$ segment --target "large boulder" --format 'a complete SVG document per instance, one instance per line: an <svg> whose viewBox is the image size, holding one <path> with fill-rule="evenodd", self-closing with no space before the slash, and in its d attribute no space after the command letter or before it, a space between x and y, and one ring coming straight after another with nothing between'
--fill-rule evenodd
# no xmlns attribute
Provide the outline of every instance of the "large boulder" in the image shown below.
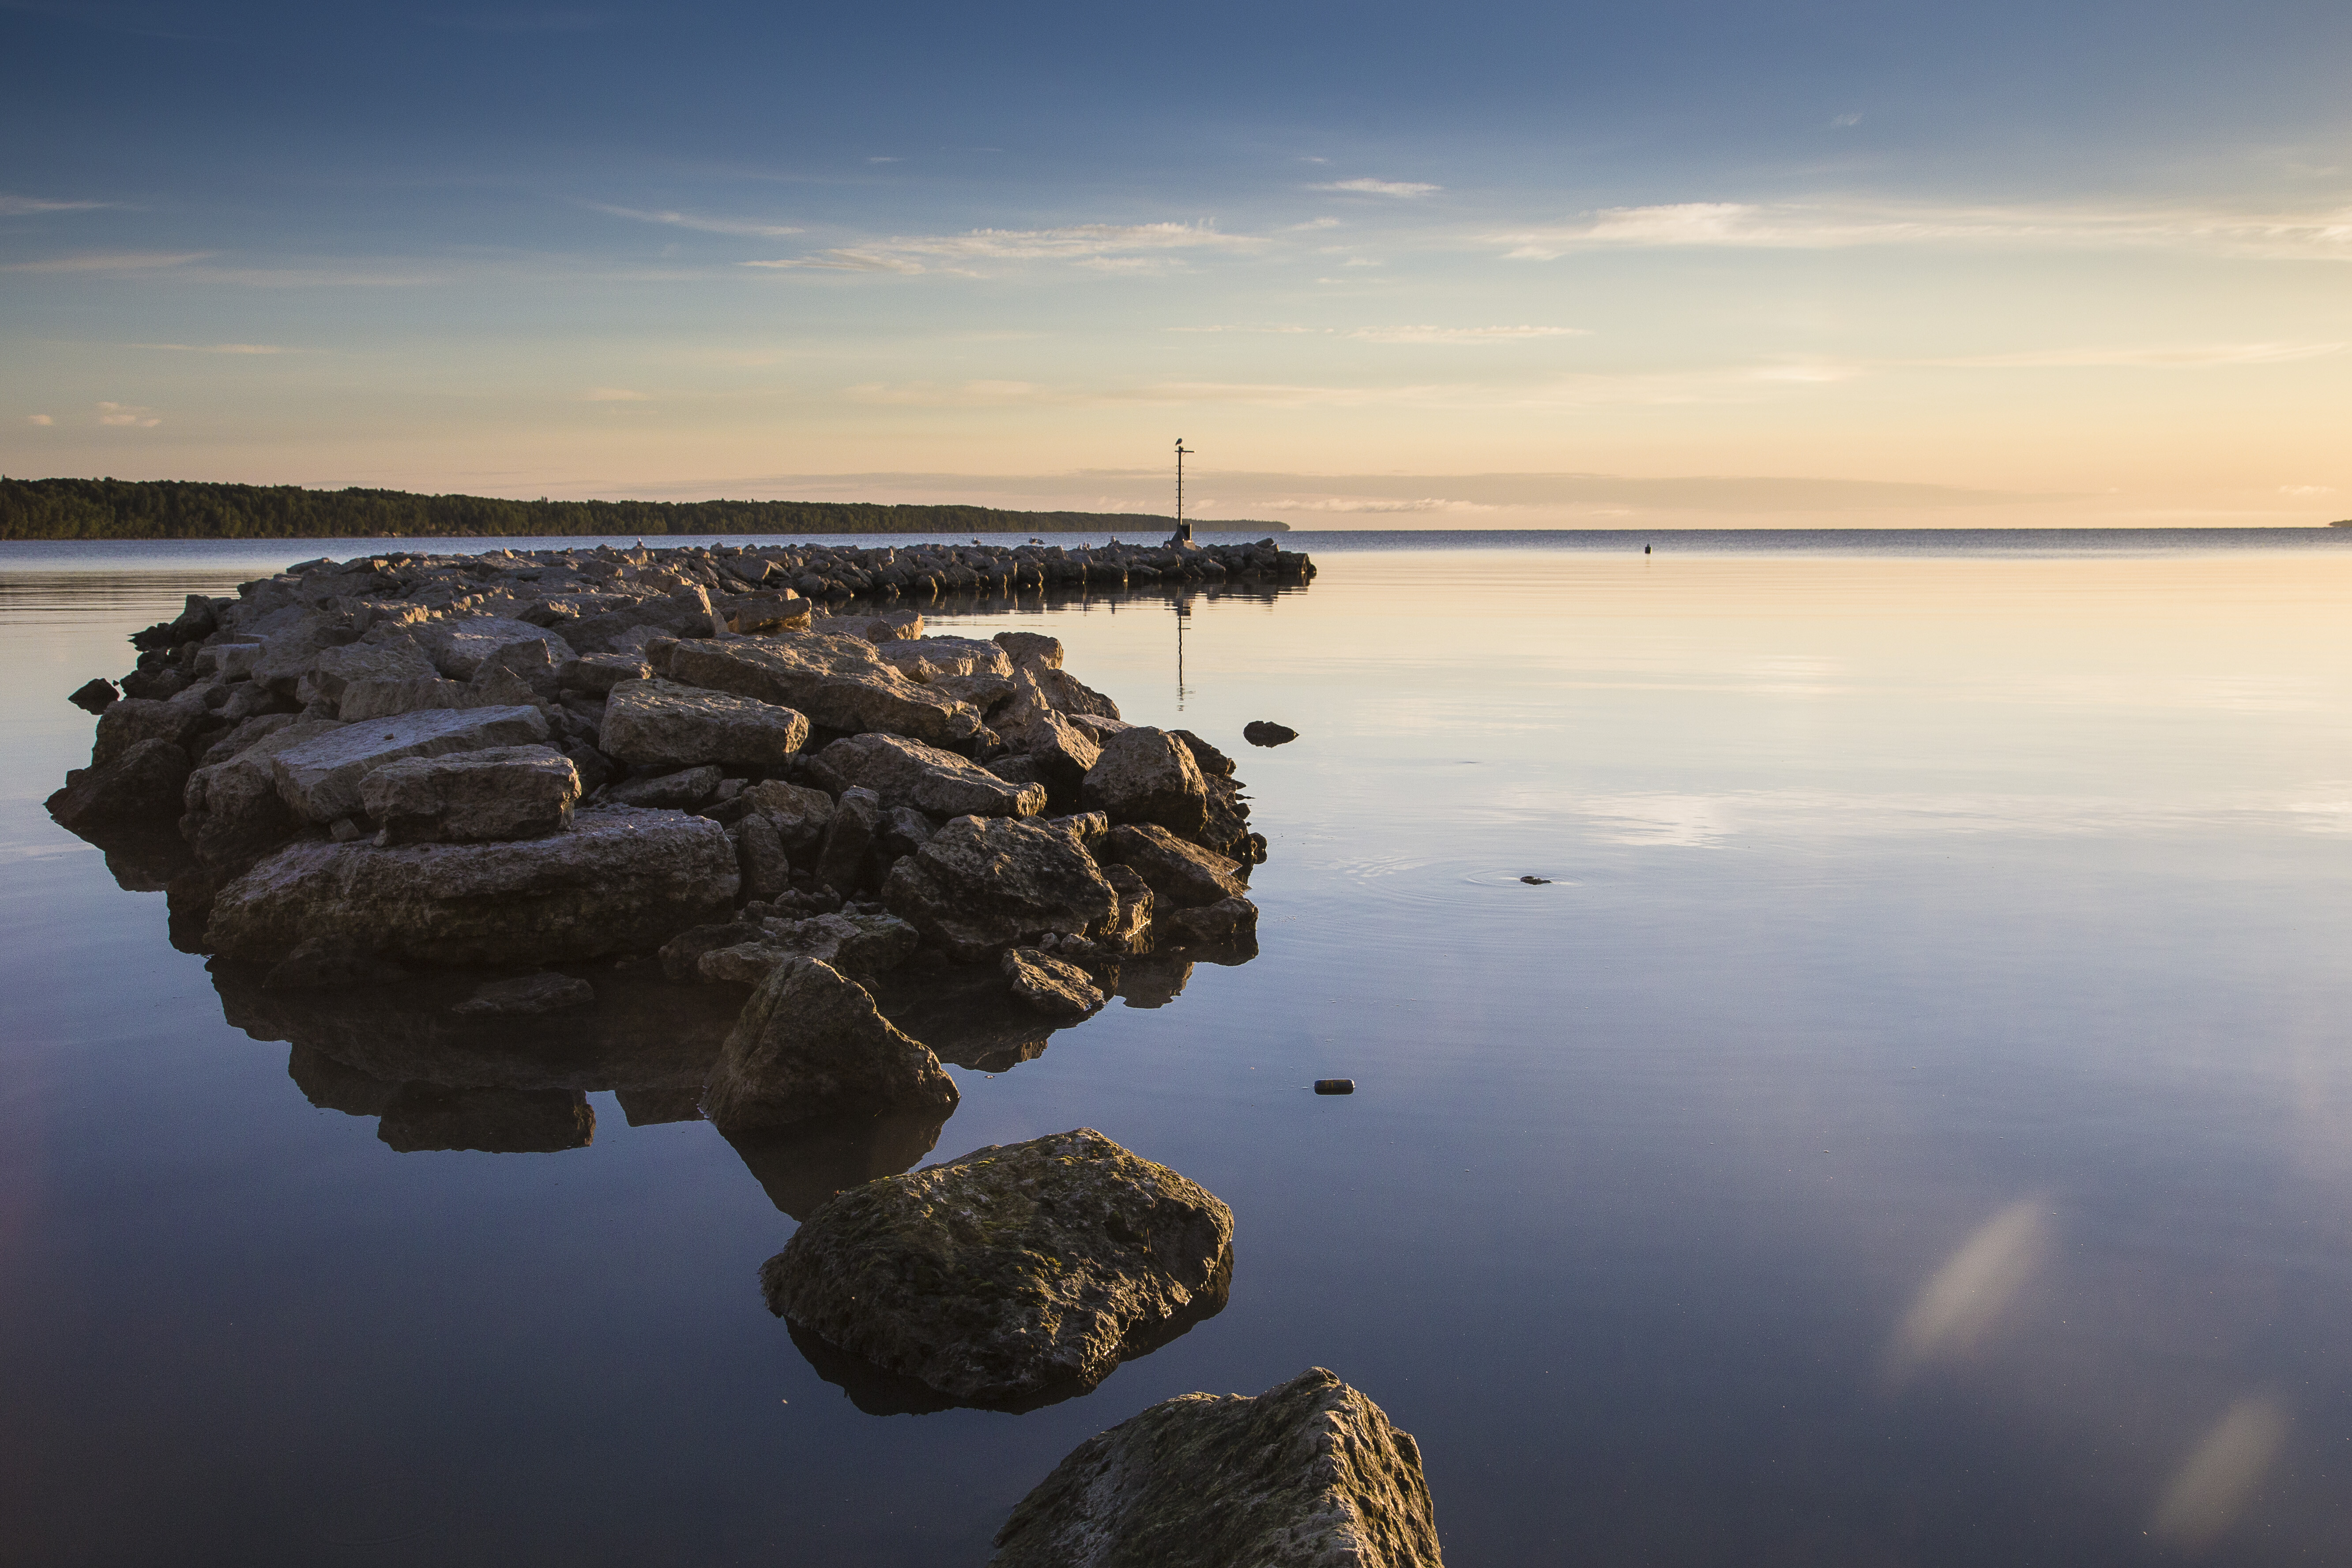
<svg viewBox="0 0 2352 1568"><path fill-rule="evenodd" d="M1031 758L1042 776L1058 792L1077 791L1084 777L1099 761L1100 746L1091 734L1048 704L1032 670L1024 668L1013 675L1014 689L1009 700L992 716L991 724L1006 746Z"/></svg>
<svg viewBox="0 0 2352 1568"><path fill-rule="evenodd" d="M775 969L753 993L722 1049L703 1097L705 1115L723 1131L786 1125L823 1114L850 1109L897 1111L956 1105L959 1092L930 1051L881 1017L868 992L822 961L800 957Z"/></svg>
<svg viewBox="0 0 2352 1568"><path fill-rule="evenodd" d="M867 733L841 739L825 747L814 759L819 777L838 791L858 785L874 791L884 806L909 806L933 816L1032 816L1045 808L1045 791L1034 785L1018 786L956 754L896 735Z"/></svg>
<svg viewBox="0 0 2352 1568"><path fill-rule="evenodd" d="M378 689L388 684L406 689L440 682L440 673L424 648L404 636L382 642L359 642L329 647L319 653L311 668L299 679L295 696L303 703L321 701L339 706L354 682ZM373 716L354 713L347 717Z"/></svg>
<svg viewBox="0 0 2352 1568"><path fill-rule="evenodd" d="M149 699L125 698L108 706L98 719L91 757L91 767L103 769L142 742L161 739L184 749L212 719L204 708Z"/></svg>
<svg viewBox="0 0 2352 1568"><path fill-rule="evenodd" d="M1087 1016L1105 1005L1106 996L1084 970L1034 948L1009 948L1001 960L1001 968L1015 998L1038 1012L1055 1018L1075 1019Z"/></svg>
<svg viewBox="0 0 2352 1568"><path fill-rule="evenodd" d="M974 708L930 692L882 662L873 644L859 637L809 634L679 642L669 651L667 675L676 681L773 703L803 712L814 725L851 733L880 730L940 745L969 739L982 728Z"/></svg>
<svg viewBox="0 0 2352 1568"><path fill-rule="evenodd" d="M45 808L60 826L73 832L129 824L168 823L177 816L191 765L184 750L167 740L157 738L138 742L105 765L68 772L66 785L47 798Z"/></svg>
<svg viewBox="0 0 2352 1568"><path fill-rule="evenodd" d="M813 869L817 881L845 894L858 890L867 880L869 851L881 824L881 802L873 791L859 786L844 790L829 822Z"/></svg>
<svg viewBox="0 0 2352 1568"><path fill-rule="evenodd" d="M656 948L682 929L707 921L730 906L740 885L733 847L718 823L677 814L610 807L577 812L570 831L515 843L378 847L367 844L299 843L284 848L223 889L213 905L205 935L207 950L242 960L275 962L307 937L320 936L360 951L430 963L488 965L560 963Z"/></svg>
<svg viewBox="0 0 2352 1568"><path fill-rule="evenodd" d="M822 789L771 778L746 790L742 796L749 811L762 816L774 827L786 852L793 857L813 856L820 846L835 808L833 796Z"/></svg>
<svg viewBox="0 0 2352 1568"><path fill-rule="evenodd" d="M1163 912L1210 905L1228 898L1245 898L1250 889L1240 878L1240 863L1186 841L1156 826L1124 824L1112 827L1097 854L1101 861L1124 865L1133 869L1151 890L1155 907Z"/></svg>
<svg viewBox="0 0 2352 1568"><path fill-rule="evenodd" d="M900 672L919 682L928 683L948 678L983 675L1009 678L1013 667L1005 653L992 642L945 636L931 636L883 643L878 649L879 658Z"/></svg>
<svg viewBox="0 0 2352 1568"><path fill-rule="evenodd" d="M1079 1446L1017 1506L997 1535L989 1568L1442 1568L1442 1555L1419 1447L1375 1403L1319 1366L1255 1396L1189 1394L1161 1403Z"/></svg>
<svg viewBox="0 0 2352 1568"><path fill-rule="evenodd" d="M1065 654L1064 646L1059 638L1040 633L1012 631L994 634L991 640L1005 651L1016 668L1062 668Z"/></svg>
<svg viewBox="0 0 2352 1568"><path fill-rule="evenodd" d="M404 640L412 637L423 647L440 673L453 680L471 680L486 658L510 643L547 643L551 660L557 664L577 656L565 638L545 628L521 621L496 616L476 616L425 622L393 635Z"/></svg>
<svg viewBox="0 0 2352 1568"><path fill-rule="evenodd" d="M336 720L299 720L257 739L227 760L195 769L188 777L183 794L180 832L200 860L216 869L240 869L298 832L303 825L277 791L274 755L342 729Z"/></svg>
<svg viewBox="0 0 2352 1568"><path fill-rule="evenodd" d="M1031 664L1024 667L1028 668L1050 704L1063 713L1075 716L1094 716L1117 721L1121 719L1118 705L1108 696L1088 687L1065 670L1054 667Z"/></svg>
<svg viewBox="0 0 2352 1568"><path fill-rule="evenodd" d="M637 765L680 767L712 763L765 773L779 768L807 740L809 720L793 709L653 678L618 682L611 687L597 742L604 752Z"/></svg>
<svg viewBox="0 0 2352 1568"><path fill-rule="evenodd" d="M942 1164L846 1190L815 1213L761 1271L769 1309L829 1343L971 1405L1015 1404L1093 1387L1126 1358L1149 1351L1222 1307L1231 1277L1233 1216L1224 1203L1174 1171L1139 1157L1090 1128L1005 1146L991 1146Z"/></svg>
<svg viewBox="0 0 2352 1568"><path fill-rule="evenodd" d="M362 779L360 795L364 810L380 826L379 845L415 842L484 842L535 838L560 831L569 825L582 791L578 772L571 759L545 746L514 746L442 755L408 757L381 767Z"/></svg>
<svg viewBox="0 0 2352 1568"><path fill-rule="evenodd" d="M270 763L281 798L297 815L311 823L327 824L362 811L361 784L370 773L404 758L543 742L549 736L548 721L535 707L513 707L425 710L344 725L332 731L274 752Z"/></svg>
<svg viewBox="0 0 2352 1568"><path fill-rule="evenodd" d="M1093 858L1067 827L1023 819L964 817L948 823L915 853L896 862L884 885L885 905L959 961L980 962L1045 934L1082 935L1101 928L1115 917L1119 901Z"/></svg>
<svg viewBox="0 0 2352 1568"><path fill-rule="evenodd" d="M1163 730L1140 725L1109 736L1101 745L1099 761L1086 773L1079 795L1086 810L1105 812L1116 822L1157 824L1182 836L1199 831L1205 818L1208 795L1206 784L1188 746Z"/></svg>

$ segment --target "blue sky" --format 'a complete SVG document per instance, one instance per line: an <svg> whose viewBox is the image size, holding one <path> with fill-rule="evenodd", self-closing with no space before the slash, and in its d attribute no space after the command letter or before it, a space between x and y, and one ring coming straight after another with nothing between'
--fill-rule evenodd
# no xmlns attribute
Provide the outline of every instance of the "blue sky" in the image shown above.
<svg viewBox="0 0 2352 1568"><path fill-rule="evenodd" d="M1180 433L1202 452L1203 498L1229 514L1328 525L1489 526L1752 521L2311 521L2352 513L2341 414L2352 387L2352 6L1206 6L1159 14L1094 6L409 8L0 3L12 91L0 108L0 468L11 475L98 473L562 495L791 495L1163 509L1162 454Z"/></svg>

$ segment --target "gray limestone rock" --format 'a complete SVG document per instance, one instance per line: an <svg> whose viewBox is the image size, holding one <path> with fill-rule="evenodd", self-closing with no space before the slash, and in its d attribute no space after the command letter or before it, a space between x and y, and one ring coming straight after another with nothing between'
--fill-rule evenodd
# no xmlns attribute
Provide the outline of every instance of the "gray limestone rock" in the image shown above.
<svg viewBox="0 0 2352 1568"><path fill-rule="evenodd" d="M991 642L947 636L931 636L887 643L878 647L879 658L908 678L927 684L945 678L986 675L1010 677L1013 666L1004 652Z"/></svg>
<svg viewBox="0 0 2352 1568"><path fill-rule="evenodd" d="M206 710L164 700L131 697L110 703L98 718L91 756L91 768L103 768L142 742L161 739L184 749L211 720Z"/></svg>
<svg viewBox="0 0 2352 1568"><path fill-rule="evenodd" d="M1255 942L1257 910L1254 903L1245 898L1231 897L1208 905L1178 910L1158 917L1154 926L1155 940L1176 947L1210 946Z"/></svg>
<svg viewBox="0 0 2352 1568"><path fill-rule="evenodd" d="M1001 961L1001 968L1015 997L1039 1012L1054 1017L1070 1019L1086 1016L1104 1005L1106 998L1085 971L1032 947L1009 948Z"/></svg>
<svg viewBox="0 0 2352 1568"><path fill-rule="evenodd" d="M982 727L976 709L933 693L881 661L876 646L861 637L809 634L729 639L723 642L679 642L668 652L668 676L680 682L773 703L805 713L812 723L849 733L879 730L937 744L969 739ZM892 643L891 647L920 645Z"/></svg>
<svg viewBox="0 0 2352 1568"><path fill-rule="evenodd" d="M1005 651L1016 668L1026 669L1041 668L1057 669L1063 667L1065 652L1061 639L1044 634L1016 631L997 633L991 639Z"/></svg>
<svg viewBox="0 0 2352 1568"><path fill-rule="evenodd" d="M1140 725L1111 736L1100 748L1100 760L1086 773L1079 795L1086 809L1104 811L1115 822L1159 824L1181 836L1198 831L1206 816L1207 786L1188 746L1163 730Z"/></svg>
<svg viewBox="0 0 2352 1568"><path fill-rule="evenodd" d="M1240 863L1186 841L1154 825L1122 825L1112 827L1097 855L1104 862L1124 864L1137 872L1152 891L1156 906L1163 915L1175 910L1196 908L1248 894L1248 885L1240 879Z"/></svg>
<svg viewBox="0 0 2352 1568"><path fill-rule="evenodd" d="M1047 703L1034 672L1024 668L1013 676L1014 690L1010 699L992 716L992 726L1008 747L1031 758L1040 774L1058 792L1076 792L1085 775L1099 762L1101 748L1093 736Z"/></svg>
<svg viewBox="0 0 2352 1568"><path fill-rule="evenodd" d="M546 742L550 731L544 716L531 707L424 710L347 725L274 751L270 760L278 792L287 805L304 820L323 825L363 810L360 786L368 774L398 760Z"/></svg>
<svg viewBox="0 0 2352 1568"><path fill-rule="evenodd" d="M553 701L561 691L560 672L579 661L559 637L502 643L485 656L467 680L482 705L501 705L517 700Z"/></svg>
<svg viewBox="0 0 2352 1568"><path fill-rule="evenodd" d="M794 857L814 857L835 808L833 796L823 790L772 778L748 788L743 795L748 810L766 817L775 828L787 853Z"/></svg>
<svg viewBox="0 0 2352 1568"><path fill-rule="evenodd" d="M551 663L556 665L577 656L563 637L525 622L498 616L472 616L422 623L390 634L402 638L411 637L425 650L441 674L456 680L470 680L487 658L509 644L540 642L548 645Z"/></svg>
<svg viewBox="0 0 2352 1568"><path fill-rule="evenodd" d="M1235 773L1236 765L1231 757L1191 731L1179 729L1169 731L1186 745L1192 753L1196 765L1205 777L1231 777Z"/></svg>
<svg viewBox="0 0 2352 1568"><path fill-rule="evenodd" d="M352 683L364 682L373 688L388 684L405 686L439 680L439 673L425 649L405 636L374 643L363 641L326 648L318 654L314 666L297 680L296 700L305 703L320 700L340 704Z"/></svg>
<svg viewBox="0 0 2352 1568"><path fill-rule="evenodd" d="M423 710L459 709L477 706L475 689L467 683L433 676L376 679L357 678L347 682L335 700L335 717L348 722L391 717Z"/></svg>
<svg viewBox="0 0 2352 1568"><path fill-rule="evenodd" d="M745 814L738 827L737 847L743 879L742 889L747 899L772 900L789 889L791 870L790 858L773 823L762 814L752 812Z"/></svg>
<svg viewBox="0 0 2352 1568"><path fill-rule="evenodd" d="M92 714L100 713L121 699L121 694L113 683L101 678L94 678L68 695L68 701ZM200 662L203 653L212 650L199 650Z"/></svg>
<svg viewBox="0 0 2352 1568"><path fill-rule="evenodd" d="M516 843L379 847L365 844L300 843L283 848L222 889L212 908L205 939L209 951L249 961L275 961L313 935L393 958L450 965L566 962L655 948L672 935L727 910L740 882L732 847L718 823L679 815L608 807L579 811L569 832Z"/></svg>
<svg viewBox="0 0 2352 1568"><path fill-rule="evenodd" d="M612 685L597 742L600 751L635 764L682 767L710 763L766 773L779 767L806 742L808 719L791 708L650 678Z"/></svg>
<svg viewBox="0 0 2352 1568"><path fill-rule="evenodd" d="M1094 1386L1125 1359L1150 1350L1222 1307L1231 1276L1233 1215L1214 1195L1170 1169L1140 1158L1089 1128L1012 1145L986 1147L954 1161L845 1190L813 1215L761 1272L769 1308L832 1345L969 1404L1012 1405Z"/></svg>
<svg viewBox="0 0 2352 1568"><path fill-rule="evenodd" d="M1094 859L1073 833L1060 826L1024 819L961 817L948 823L915 854L896 863L884 886L885 905L959 961L980 962L1046 933L1081 935L1099 928L1115 916L1118 900Z"/></svg>
<svg viewBox="0 0 2352 1568"><path fill-rule="evenodd" d="M814 866L816 880L845 895L856 891L865 882L869 848L880 824L880 800L874 791L861 787L845 789L837 801Z"/></svg>
<svg viewBox="0 0 2352 1568"><path fill-rule="evenodd" d="M362 809L380 825L379 845L415 842L481 842L532 838L561 831L569 825L582 789L577 770L570 759L546 746L512 746L435 756L412 756L387 764L364 777L360 787Z"/></svg>
<svg viewBox="0 0 2352 1568"><path fill-rule="evenodd" d="M195 759L198 766L208 766L231 760L257 742L289 727L298 721L295 715L288 713L264 714L246 720L217 738L209 738L203 753Z"/></svg>
<svg viewBox="0 0 2352 1568"><path fill-rule="evenodd" d="M911 807L934 816L1029 816L1044 809L1045 792L1035 786L1018 786L953 753L895 735L867 732L836 741L816 754L815 766L819 778L841 790L858 785L873 791L883 805Z"/></svg>
<svg viewBox="0 0 2352 1568"><path fill-rule="evenodd" d="M190 762L184 749L165 739L155 738L138 742L106 764L68 773L66 785L47 797L45 808L60 826L76 832L109 826L167 821L176 814L190 773Z"/></svg>
<svg viewBox="0 0 2352 1568"><path fill-rule="evenodd" d="M954 1105L961 1097L931 1052L882 1018L866 989L821 961L801 957L778 967L752 992L712 1071L703 1101L706 1117L722 1131L788 1125L826 1112L858 1107L881 1111Z"/></svg>
<svg viewBox="0 0 2352 1568"><path fill-rule="evenodd" d="M339 721L298 720L243 748L233 759L196 769L189 776L182 796L181 833L201 861L215 868L240 868L299 831L302 822L285 803L278 789L274 766L275 754L341 730Z"/></svg>
<svg viewBox="0 0 2352 1568"><path fill-rule="evenodd" d="M697 975L704 981L759 984L779 965L803 956L824 962L849 978L862 982L896 968L914 952L919 938L911 926L889 914L848 914L835 912L795 921L774 918L764 921L759 939L716 949L703 954L696 963Z"/></svg>
<svg viewBox="0 0 2352 1568"><path fill-rule="evenodd" d="M1052 667L1032 668L1030 671L1050 704L1064 714L1075 716L1096 716L1115 721L1121 719L1118 707L1110 698L1087 686L1066 671Z"/></svg>
<svg viewBox="0 0 2352 1568"><path fill-rule="evenodd" d="M1189 1394L1161 1403L1080 1445L1018 1505L997 1535L989 1568L1443 1568L1440 1543L1418 1445L1367 1397L1319 1366L1255 1396Z"/></svg>
<svg viewBox="0 0 2352 1568"><path fill-rule="evenodd" d="M1132 954L1149 952L1155 899L1148 883L1130 867L1114 864L1102 867L1102 874L1118 897L1118 907L1113 916L1094 933L1094 940L1121 952Z"/></svg>
<svg viewBox="0 0 2352 1568"><path fill-rule="evenodd" d="M561 668L559 676L561 689L602 696L622 682L645 679L651 675L651 667L635 654L593 653L584 655Z"/></svg>
<svg viewBox="0 0 2352 1568"><path fill-rule="evenodd" d="M691 810L712 797L724 779L720 769L714 765L706 765L632 780L610 786L607 798L619 804L647 808Z"/></svg>

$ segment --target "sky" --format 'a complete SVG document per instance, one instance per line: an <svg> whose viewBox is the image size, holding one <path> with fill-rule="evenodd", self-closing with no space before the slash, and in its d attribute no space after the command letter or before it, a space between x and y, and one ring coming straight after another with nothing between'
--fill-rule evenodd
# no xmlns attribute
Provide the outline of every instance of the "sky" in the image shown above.
<svg viewBox="0 0 2352 1568"><path fill-rule="evenodd" d="M764 497L1168 511L1173 442L1190 446L1188 510L1309 527L2311 525L2352 512L2352 6L2335 4L1736 4L991 5L594 5L549 9L0 0L0 471L577 497Z"/></svg>

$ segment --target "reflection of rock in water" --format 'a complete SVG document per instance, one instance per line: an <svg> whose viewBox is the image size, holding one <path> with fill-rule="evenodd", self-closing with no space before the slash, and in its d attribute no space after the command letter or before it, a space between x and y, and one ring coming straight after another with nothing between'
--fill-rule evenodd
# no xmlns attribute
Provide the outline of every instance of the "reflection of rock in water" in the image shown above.
<svg viewBox="0 0 2352 1568"><path fill-rule="evenodd" d="M390 1098L379 1118L379 1138L396 1152L470 1151L499 1152L551 1152L588 1146L593 1141L594 1118L583 1093L576 1089L457 1089L415 1081L403 1084Z"/></svg>
<svg viewBox="0 0 2352 1568"><path fill-rule="evenodd" d="M628 1125L633 1127L675 1123L704 1120L700 1106L700 1088L697 1086L683 1088L644 1088L617 1089L615 1097Z"/></svg>
<svg viewBox="0 0 2352 1568"><path fill-rule="evenodd" d="M399 1086L362 1073L310 1047L296 1043L290 1048L288 1073L313 1106L363 1117L380 1116Z"/></svg>
<svg viewBox="0 0 2352 1568"><path fill-rule="evenodd" d="M994 963L893 971L866 982L880 1011L898 1029L927 1045L940 1060L972 1070L999 1073L1041 1055L1059 1025L1013 999Z"/></svg>
<svg viewBox="0 0 2352 1568"><path fill-rule="evenodd" d="M738 1131L728 1140L778 1208L796 1220L803 1220L837 1192L881 1177L898 1174L913 1167L934 1149L952 1107L883 1115L814 1119L780 1129Z"/></svg>

